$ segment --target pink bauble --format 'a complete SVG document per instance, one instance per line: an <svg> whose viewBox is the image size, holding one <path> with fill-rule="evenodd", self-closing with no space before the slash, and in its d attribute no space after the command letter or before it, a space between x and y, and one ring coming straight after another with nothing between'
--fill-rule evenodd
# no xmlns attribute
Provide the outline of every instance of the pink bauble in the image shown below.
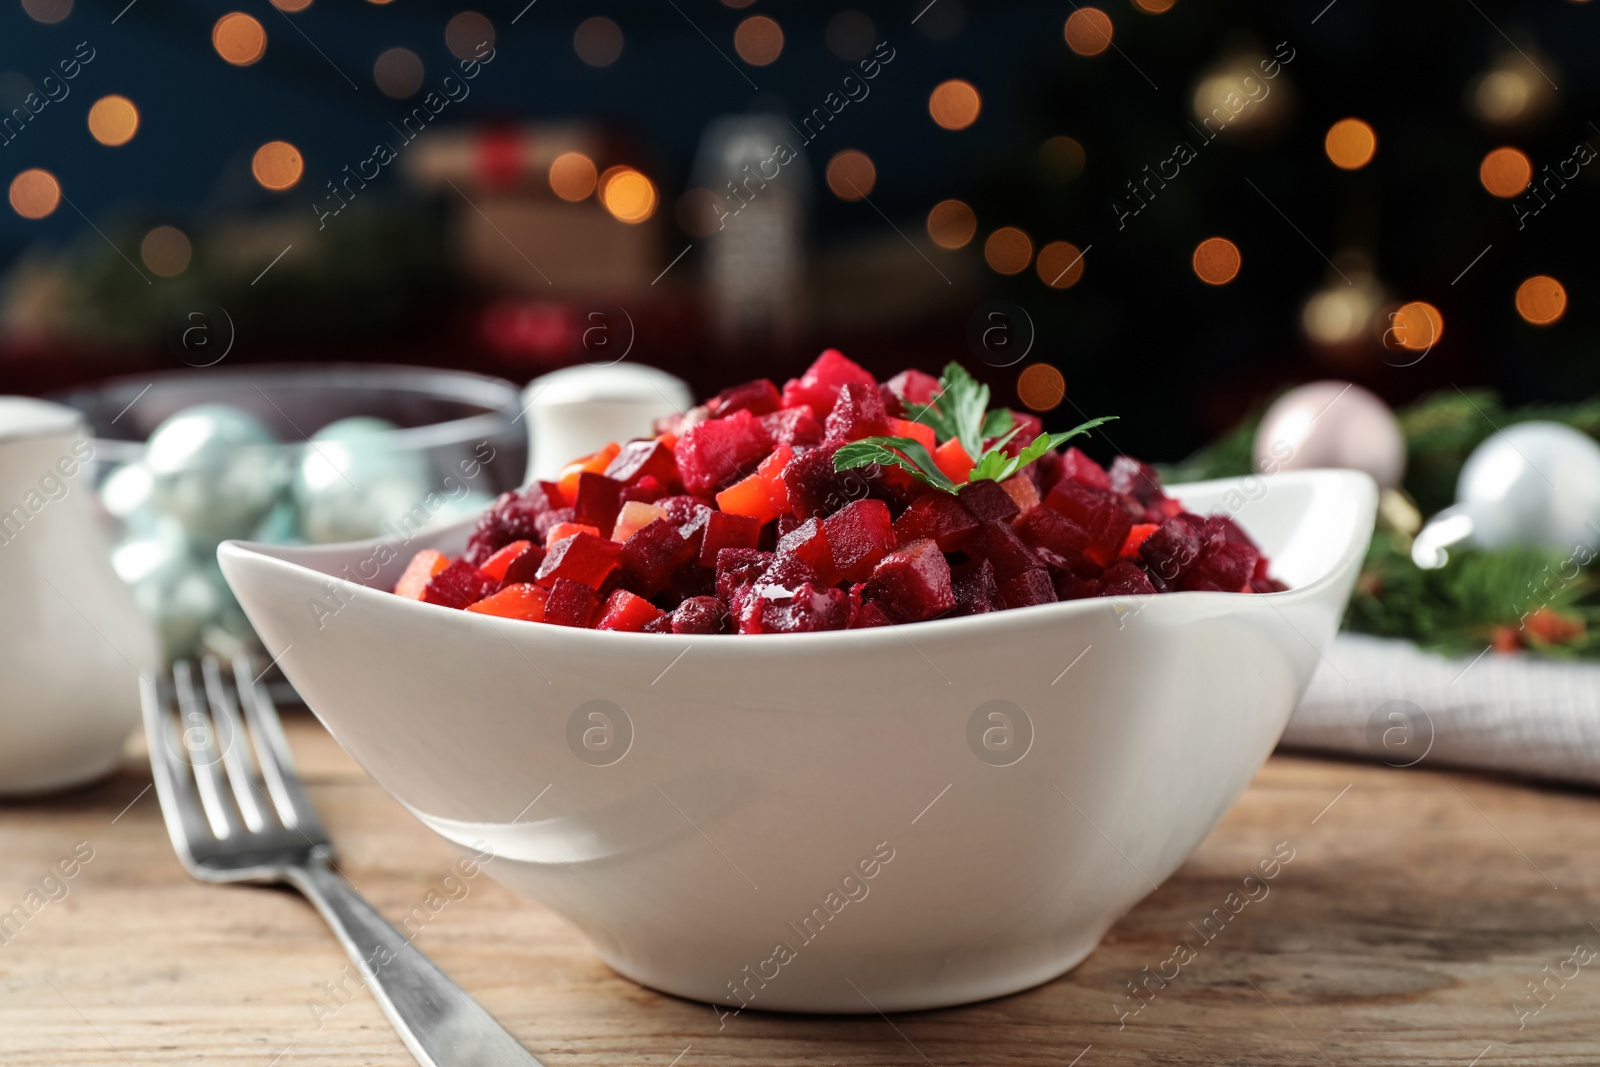
<svg viewBox="0 0 1600 1067"><path fill-rule="evenodd" d="M1372 392L1352 383L1329 380L1309 383L1292 389L1274 402L1265 414L1255 436L1253 450L1254 466L1259 473L1318 468L1349 468L1364 471L1386 489L1399 485L1405 469L1405 442L1400 426L1391 409Z"/></svg>

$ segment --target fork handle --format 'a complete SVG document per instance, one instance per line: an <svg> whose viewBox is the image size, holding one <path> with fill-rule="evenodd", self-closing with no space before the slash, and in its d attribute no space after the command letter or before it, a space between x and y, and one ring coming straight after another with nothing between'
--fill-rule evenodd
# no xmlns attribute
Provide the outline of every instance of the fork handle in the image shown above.
<svg viewBox="0 0 1600 1067"><path fill-rule="evenodd" d="M544 1067L476 1002L359 895L344 878L324 864L316 863L289 871L289 881L309 899L330 925L409 1051L423 1067Z"/></svg>

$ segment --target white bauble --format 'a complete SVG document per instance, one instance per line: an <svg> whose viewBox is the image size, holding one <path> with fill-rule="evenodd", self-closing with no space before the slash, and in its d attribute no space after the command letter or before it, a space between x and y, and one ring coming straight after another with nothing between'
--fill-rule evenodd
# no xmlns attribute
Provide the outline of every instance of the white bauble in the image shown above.
<svg viewBox="0 0 1600 1067"><path fill-rule="evenodd" d="M1405 441L1397 418L1382 400L1361 386L1339 381L1319 381L1296 387L1277 399L1265 414L1254 438L1253 457L1258 473L1319 468L1351 468L1366 472L1385 488L1398 486L1405 471Z"/></svg>
<svg viewBox="0 0 1600 1067"><path fill-rule="evenodd" d="M292 494L299 513L300 529L309 542L322 543L365 539L385 533L385 523L395 523L425 501L430 491L430 468L426 456L412 449L397 448L393 439L397 426L379 418L354 417L334 422L312 434L293 479Z"/></svg>
<svg viewBox="0 0 1600 1067"><path fill-rule="evenodd" d="M1466 460L1457 483L1457 503L1472 522L1472 541L1485 549L1517 544L1562 549L1600 544L1600 444L1571 426L1547 421L1529 421L1508 426L1482 442Z"/></svg>
<svg viewBox="0 0 1600 1067"><path fill-rule="evenodd" d="M286 473L283 452L267 428L251 415L227 405L206 403L180 411L163 422L150 437L144 461L153 478L153 498L159 510L179 520L197 544L213 546L224 539L248 536L270 512L284 488Z"/></svg>

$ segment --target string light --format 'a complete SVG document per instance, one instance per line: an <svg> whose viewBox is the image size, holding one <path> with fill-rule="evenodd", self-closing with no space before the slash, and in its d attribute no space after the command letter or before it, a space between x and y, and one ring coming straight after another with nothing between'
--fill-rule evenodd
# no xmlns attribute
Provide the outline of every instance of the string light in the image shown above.
<svg viewBox="0 0 1600 1067"><path fill-rule="evenodd" d="M1081 144L1073 138L1066 136L1054 136L1042 143L1038 155L1040 167L1049 179L1069 182L1082 174L1086 161L1086 154Z"/></svg>
<svg viewBox="0 0 1600 1067"><path fill-rule="evenodd" d="M124 96L112 94L99 99L91 107L88 114L88 127L95 140L104 145L116 147L125 144L134 137L139 125L139 112L133 103Z"/></svg>
<svg viewBox="0 0 1600 1067"><path fill-rule="evenodd" d="M837 153L830 159L825 172L826 181L831 191L842 200L851 201L863 199L871 193L876 181L876 169L871 159L866 154L854 149L846 149Z"/></svg>
<svg viewBox="0 0 1600 1067"><path fill-rule="evenodd" d="M981 110L981 95L971 83L960 79L951 79L942 83L934 89L929 98L929 112L936 124L947 130L962 130L972 125L977 119Z"/></svg>
<svg viewBox="0 0 1600 1067"><path fill-rule="evenodd" d="M575 202L585 200L594 190L597 183L597 169L590 158L579 152L571 151L560 154L552 163L549 170L549 182L556 195L564 200Z"/></svg>
<svg viewBox="0 0 1600 1067"><path fill-rule="evenodd" d="M1334 123L1326 133L1324 145L1327 156L1336 166L1346 170L1360 169L1373 159L1376 148L1376 138L1374 130L1368 123L1356 118L1347 118Z"/></svg>
<svg viewBox="0 0 1600 1067"><path fill-rule="evenodd" d="M175 227L159 226L147 232L141 243L140 250L141 259L152 272L163 277L174 277L182 273L188 266L192 257L192 246L186 235Z"/></svg>
<svg viewBox="0 0 1600 1067"><path fill-rule="evenodd" d="M249 66L259 61L264 54L268 39L261 24L252 16L239 12L231 12L218 19L213 28L212 41L215 51L227 62L236 66Z"/></svg>
<svg viewBox="0 0 1600 1067"><path fill-rule="evenodd" d="M632 167L614 166L603 173L598 180L601 202L613 216L624 223L637 224L645 221L653 215L658 201L658 196L654 185L646 176Z"/></svg>
<svg viewBox="0 0 1600 1067"><path fill-rule="evenodd" d="M258 148L252 160L252 173L259 184L268 190L282 192L297 184L303 173L303 161L297 148L288 142L272 140Z"/></svg>
<svg viewBox="0 0 1600 1067"><path fill-rule="evenodd" d="M1516 291L1515 304L1519 315L1528 322L1535 325L1549 325L1559 320L1564 314L1567 304L1567 294L1561 283L1552 277L1544 275L1536 275L1525 280Z"/></svg>
<svg viewBox="0 0 1600 1067"><path fill-rule="evenodd" d="M1219 286L1229 283L1237 276L1242 263L1240 251L1232 241L1221 237L1212 237L1201 242L1193 252L1192 265L1194 272L1200 280L1210 285Z"/></svg>
<svg viewBox="0 0 1600 1067"><path fill-rule="evenodd" d="M1135 8L1146 14L1162 14L1174 7L1175 0L1133 0Z"/></svg>
<svg viewBox="0 0 1600 1067"><path fill-rule="evenodd" d="M475 11L463 11L452 17L446 25L445 38L447 48L458 60L467 61L477 59L494 46L495 32L493 25L487 17Z"/></svg>
<svg viewBox="0 0 1600 1067"><path fill-rule="evenodd" d="M1074 11L1066 21L1064 29L1065 40L1071 50L1080 55L1087 56L1098 55L1111 45L1113 33L1113 23L1105 11L1092 7L1081 7Z"/></svg>
<svg viewBox="0 0 1600 1067"><path fill-rule="evenodd" d="M759 14L743 19L735 30L734 47L741 59L753 66L766 66L778 60L784 46L784 36L781 26L771 18Z"/></svg>
<svg viewBox="0 0 1600 1067"><path fill-rule="evenodd" d="M30 219L42 219L53 213L59 205L61 198L60 186L52 173L40 168L30 168L19 173L13 180L9 188L9 198L11 205L18 215Z"/></svg>
<svg viewBox="0 0 1600 1067"><path fill-rule="evenodd" d="M985 259L990 268L1003 275L1014 275L1026 269L1032 260L1032 240L1023 230L1013 227L1003 227L992 232L985 244Z"/></svg>
<svg viewBox="0 0 1600 1067"><path fill-rule="evenodd" d="M1044 246L1039 252L1036 264L1036 270L1041 280L1049 287L1060 289L1070 288L1082 278L1084 270L1084 257L1082 251L1071 242L1055 241Z"/></svg>
<svg viewBox="0 0 1600 1067"><path fill-rule="evenodd" d="M1034 363L1023 369L1018 377L1017 390L1019 398L1025 406L1035 411L1043 412L1051 410L1060 405L1065 396L1066 384L1064 377L1057 368L1043 363Z"/></svg>
<svg viewBox="0 0 1600 1067"><path fill-rule="evenodd" d="M608 67L620 57L624 44L624 35L619 25L611 19L601 16L595 16L581 21L574 34L574 47L580 59L588 65L598 68Z"/></svg>
<svg viewBox="0 0 1600 1067"><path fill-rule="evenodd" d="M274 6L281 11L290 12L297 12L307 9L311 4L313 0L271 0Z"/></svg>
<svg viewBox="0 0 1600 1067"><path fill-rule="evenodd" d="M53 24L61 22L72 12L73 0L22 0L22 8L28 16L38 22L46 24Z"/></svg>
<svg viewBox="0 0 1600 1067"><path fill-rule="evenodd" d="M1486 155L1480 165L1479 176L1483 187L1494 196L1505 198L1513 198L1522 194L1532 180L1533 168L1527 155L1516 148L1502 147L1493 150Z"/></svg>
<svg viewBox="0 0 1600 1067"><path fill-rule="evenodd" d="M424 77L424 67L420 58L415 52L403 47L393 47L380 54L374 65L374 80L384 94L393 98L402 99L415 94L421 87Z"/></svg>
<svg viewBox="0 0 1600 1067"><path fill-rule="evenodd" d="M1382 327L1381 342L1388 348L1419 352L1429 351L1443 336L1444 322L1441 313L1432 305L1422 301L1412 301L1402 305L1388 316L1388 322L1385 326L1381 321L1375 325Z"/></svg>
<svg viewBox="0 0 1600 1067"><path fill-rule="evenodd" d="M970 242L976 231L977 222L975 214L968 204L956 199L948 199L935 205L928 214L926 225L930 238L941 248L953 250L963 247Z"/></svg>

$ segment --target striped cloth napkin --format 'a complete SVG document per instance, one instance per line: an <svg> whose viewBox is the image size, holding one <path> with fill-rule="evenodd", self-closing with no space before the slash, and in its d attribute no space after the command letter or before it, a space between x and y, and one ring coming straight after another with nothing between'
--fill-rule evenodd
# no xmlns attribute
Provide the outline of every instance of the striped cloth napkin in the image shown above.
<svg viewBox="0 0 1600 1067"><path fill-rule="evenodd" d="M1281 741L1283 748L1320 750L1378 760L1393 766L1449 765L1600 788L1600 665L1560 662L1489 652L1475 659L1448 659L1421 651L1408 642L1341 632L1332 643Z"/></svg>

